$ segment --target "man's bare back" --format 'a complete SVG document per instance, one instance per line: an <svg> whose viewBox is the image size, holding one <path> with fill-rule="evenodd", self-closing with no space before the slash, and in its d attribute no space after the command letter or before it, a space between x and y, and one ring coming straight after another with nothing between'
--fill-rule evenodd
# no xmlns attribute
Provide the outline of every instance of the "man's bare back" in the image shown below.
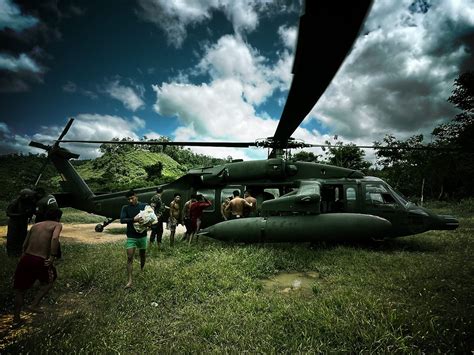
<svg viewBox="0 0 474 355"><path fill-rule="evenodd" d="M41 257L47 259L51 255L56 255L58 251L59 241L59 236L62 229L62 224L55 221L47 220L33 225L30 230L25 240L23 252L28 254Z"/></svg>
<svg viewBox="0 0 474 355"><path fill-rule="evenodd" d="M231 211L233 216L242 216L243 214L244 206L252 207L251 206L253 205L250 204L244 199L238 196L236 197L235 197L231 200L226 208L227 211Z"/></svg>

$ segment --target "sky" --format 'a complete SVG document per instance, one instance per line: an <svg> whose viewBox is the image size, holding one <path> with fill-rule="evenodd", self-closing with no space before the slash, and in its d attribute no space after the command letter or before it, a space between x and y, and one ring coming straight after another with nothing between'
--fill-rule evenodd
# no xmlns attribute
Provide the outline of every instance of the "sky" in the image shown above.
<svg viewBox="0 0 474 355"><path fill-rule="evenodd" d="M298 1L270 0L127 0L103 1L81 0L0 0L0 154L42 152L27 145L32 139L50 145L59 135L70 117L76 118L65 139L100 140L128 137L135 139L167 137L177 141L249 141L272 136L277 126L292 79L291 71L302 4ZM337 136L339 141L366 145L381 140L388 133L402 140L415 134L424 134L427 142L434 127L453 118L458 111L447 100L453 90L454 80L463 72L474 69L474 0L375 0L354 46L324 94L292 136L310 143L321 144ZM268 151L256 148L243 149L195 147L196 152L224 158L265 159ZM85 159L99 156L97 146L62 144ZM338 29L338 23L328 29L326 35Z"/></svg>

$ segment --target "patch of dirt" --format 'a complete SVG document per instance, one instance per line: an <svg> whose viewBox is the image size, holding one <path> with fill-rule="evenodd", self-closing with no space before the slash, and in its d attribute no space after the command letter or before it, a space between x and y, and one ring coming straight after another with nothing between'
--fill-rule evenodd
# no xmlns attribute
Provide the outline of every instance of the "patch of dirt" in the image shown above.
<svg viewBox="0 0 474 355"><path fill-rule="evenodd" d="M125 225L118 223L112 223L105 228L102 233L95 232L96 222L91 224L63 224L63 229L60 238L61 242L68 243L83 243L92 244L112 242L123 240L125 239ZM116 231L117 229L122 229L124 233L110 233Z"/></svg>
<svg viewBox="0 0 474 355"><path fill-rule="evenodd" d="M101 233L95 232L96 223L86 224L67 224L63 223L63 227L60 238L62 243L79 243L94 244L112 242L123 240L125 240L125 231L126 225L117 222L109 224ZM0 244L6 243L7 226L0 226ZM176 235L180 235L184 233L185 229L183 226L179 225L176 231ZM169 230L164 229L163 237L167 237L169 234ZM151 232L147 232L148 236Z"/></svg>

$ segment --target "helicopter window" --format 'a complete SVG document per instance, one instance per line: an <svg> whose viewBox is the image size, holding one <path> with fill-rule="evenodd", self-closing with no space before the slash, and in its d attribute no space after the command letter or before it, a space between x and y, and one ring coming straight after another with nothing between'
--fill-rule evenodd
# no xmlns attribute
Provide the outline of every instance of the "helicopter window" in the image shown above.
<svg viewBox="0 0 474 355"><path fill-rule="evenodd" d="M215 190L213 189L204 189L196 192L197 195L201 194L213 204L205 209L204 208L204 212L213 212L215 209Z"/></svg>
<svg viewBox="0 0 474 355"><path fill-rule="evenodd" d="M280 192L279 189L268 188L264 190L265 195L272 195L273 197L269 199L279 198L278 197L280 196Z"/></svg>
<svg viewBox="0 0 474 355"><path fill-rule="evenodd" d="M366 194L366 202L373 204L395 204L396 202L394 198L386 187L381 184L368 184L365 186Z"/></svg>
<svg viewBox="0 0 474 355"><path fill-rule="evenodd" d="M240 195L241 193L241 189L238 187L234 187L236 188L226 188L221 190L221 203L223 203L225 199L229 197L232 199L233 197L233 191L238 190Z"/></svg>
<svg viewBox="0 0 474 355"><path fill-rule="evenodd" d="M297 194L300 195L308 195L315 194L319 195L320 193L320 191L319 184L308 184L306 185L302 185L298 191Z"/></svg>
<svg viewBox="0 0 474 355"><path fill-rule="evenodd" d="M350 187L346 189L346 197L347 201L352 201L356 200L356 192L355 188L351 187Z"/></svg>

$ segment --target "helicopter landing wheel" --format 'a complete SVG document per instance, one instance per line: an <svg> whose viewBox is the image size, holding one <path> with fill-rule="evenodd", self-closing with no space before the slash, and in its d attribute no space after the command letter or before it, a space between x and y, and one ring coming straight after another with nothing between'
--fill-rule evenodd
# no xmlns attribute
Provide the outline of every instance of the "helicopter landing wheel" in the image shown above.
<svg viewBox="0 0 474 355"><path fill-rule="evenodd" d="M97 224L95 227L95 231L99 233L103 232L104 226L101 224Z"/></svg>

